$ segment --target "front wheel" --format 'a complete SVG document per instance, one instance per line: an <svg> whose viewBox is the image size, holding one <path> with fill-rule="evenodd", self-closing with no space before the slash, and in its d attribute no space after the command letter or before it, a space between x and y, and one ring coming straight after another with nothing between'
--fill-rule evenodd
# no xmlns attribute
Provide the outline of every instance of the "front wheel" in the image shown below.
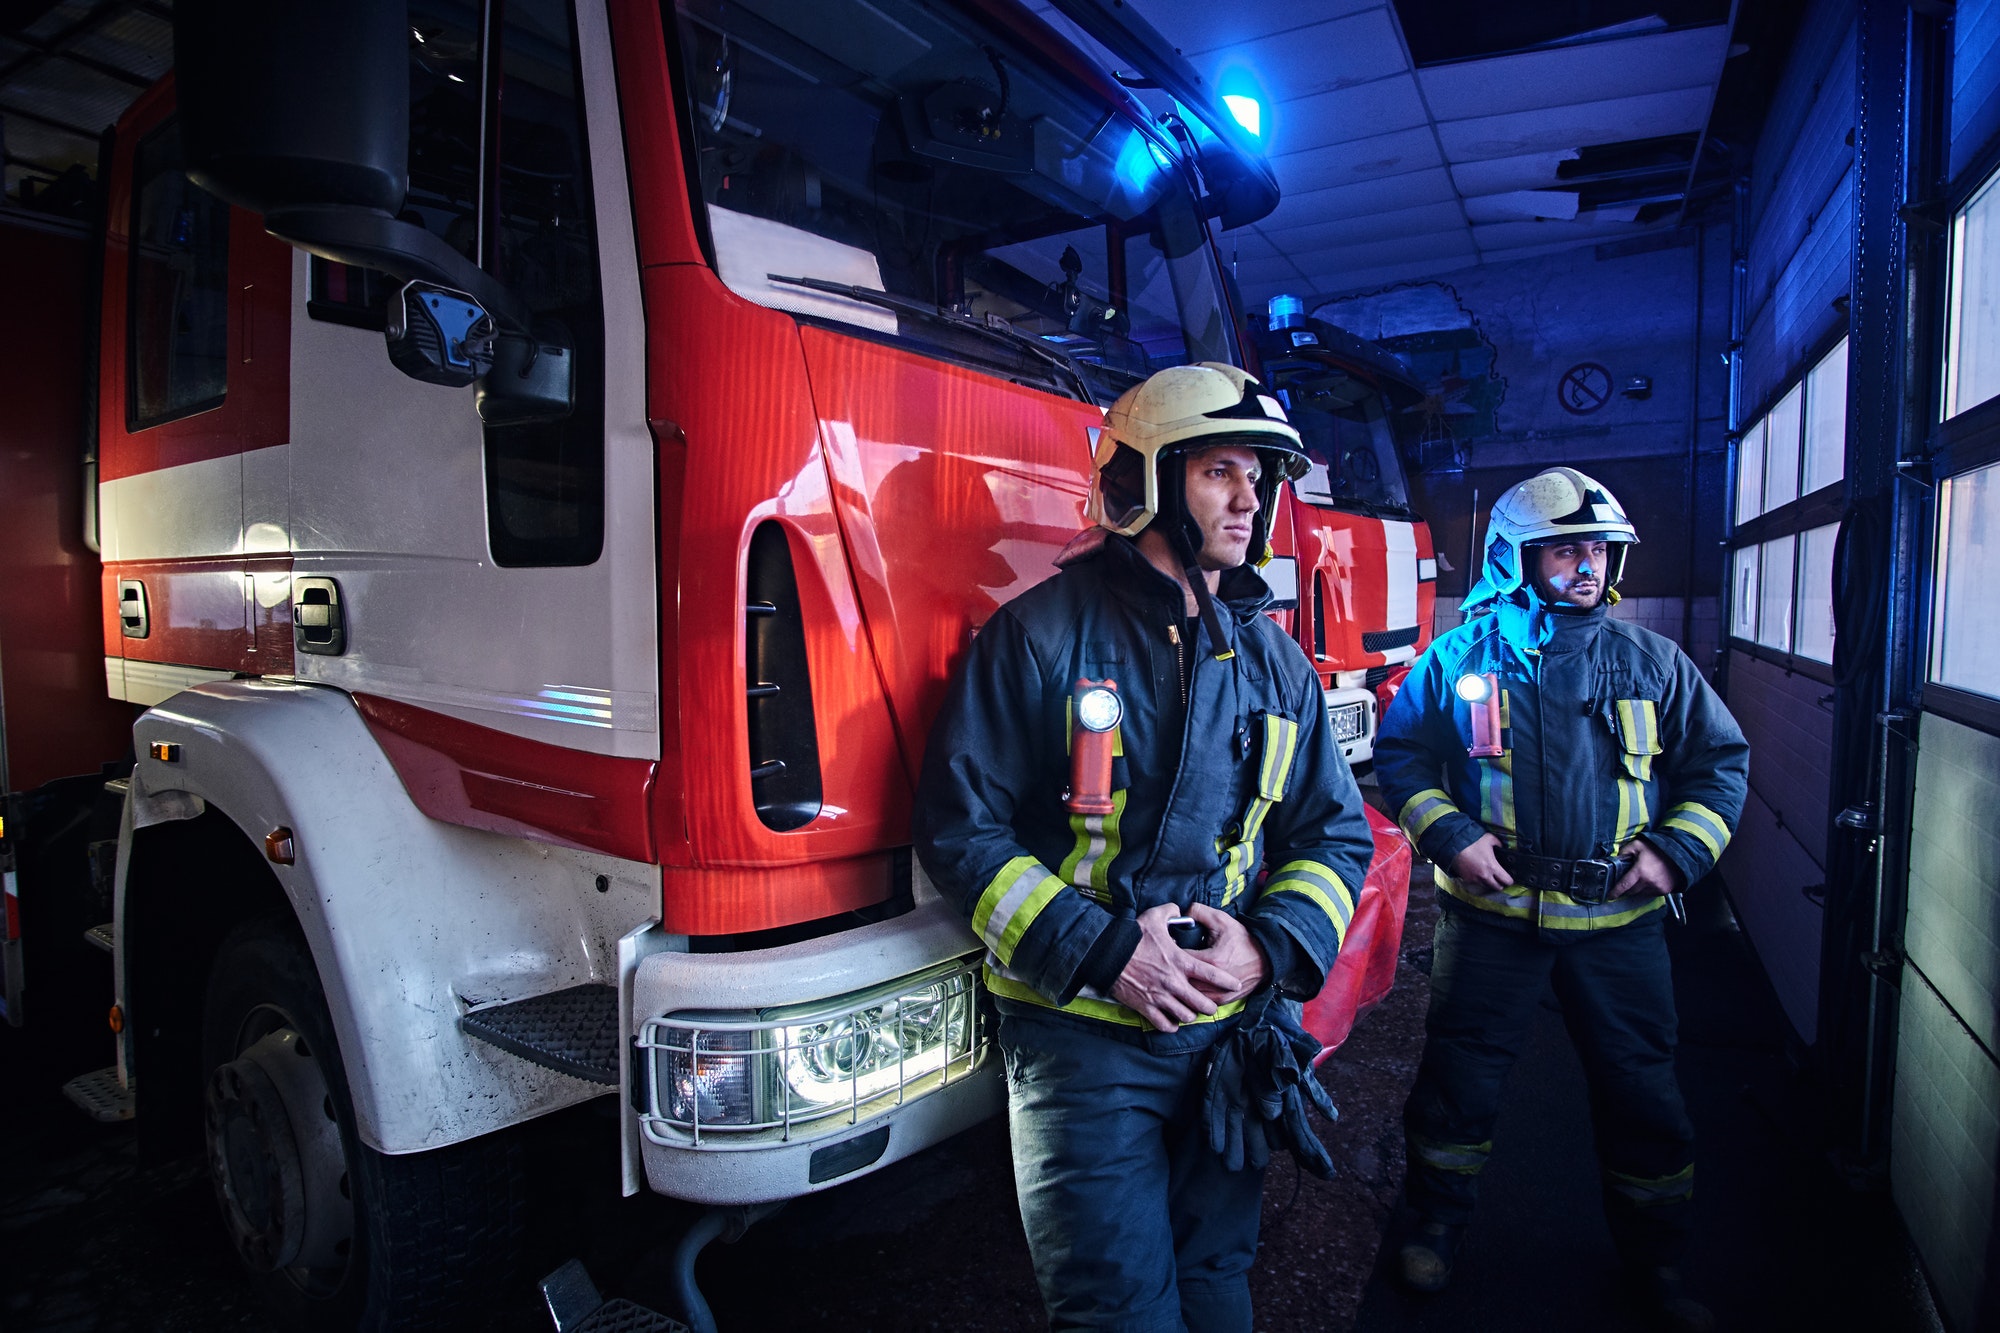
<svg viewBox="0 0 2000 1333"><path fill-rule="evenodd" d="M207 1159L225 1227L244 1264L290 1326L319 1330L446 1328L472 1323L516 1280L526 1211L517 1136L504 1131L445 1148L392 1157L359 1142L342 1062L315 969L289 921L265 920L242 925L221 945L207 986L203 1030Z"/></svg>

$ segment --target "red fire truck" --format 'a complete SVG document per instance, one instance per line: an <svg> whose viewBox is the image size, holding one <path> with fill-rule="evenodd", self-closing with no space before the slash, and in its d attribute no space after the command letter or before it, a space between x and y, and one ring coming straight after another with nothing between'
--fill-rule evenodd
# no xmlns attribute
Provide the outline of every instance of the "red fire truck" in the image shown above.
<svg viewBox="0 0 2000 1333"><path fill-rule="evenodd" d="M329 1326L425 1318L505 1265L522 1212L518 1124L615 1090L627 1188L736 1208L813 1192L903 1158L995 1112L1003 1098L982 1014L981 947L912 864L907 823L925 733L957 655L993 608L1041 579L1082 522L1093 430L1111 397L1163 365L1253 356L1227 301L1210 226L1248 223L1276 203L1270 170L1167 45L1114 4L1065 0L1062 31L1010 0L376 0L334 7L180 0L174 75L126 113L107 152L96 439L104 671L110 699L138 706L113 871L116 1066L78 1089L161 1145L207 1152L226 1224L246 1265L294 1317ZM1335 1042L1392 978L1410 849L1376 818L1377 857L1316 1027ZM1366 612L1378 575L1335 530L1302 559L1313 588ZM1110 58L1172 95L1165 114L1103 71Z"/></svg>

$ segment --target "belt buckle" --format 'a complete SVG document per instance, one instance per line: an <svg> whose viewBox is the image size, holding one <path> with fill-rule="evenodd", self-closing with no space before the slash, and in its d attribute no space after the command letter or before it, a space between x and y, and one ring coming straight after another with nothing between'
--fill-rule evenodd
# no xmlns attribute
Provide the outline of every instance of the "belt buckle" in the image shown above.
<svg viewBox="0 0 2000 1333"><path fill-rule="evenodd" d="M1578 859L1573 863L1569 893L1572 900L1585 905L1600 905L1610 900L1610 892L1619 867L1616 861L1600 859Z"/></svg>

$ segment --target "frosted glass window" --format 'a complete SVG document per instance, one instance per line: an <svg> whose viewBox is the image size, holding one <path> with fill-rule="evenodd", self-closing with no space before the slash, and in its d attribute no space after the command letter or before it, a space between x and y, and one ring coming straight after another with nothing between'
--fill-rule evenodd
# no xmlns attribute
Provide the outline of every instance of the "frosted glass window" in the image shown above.
<svg viewBox="0 0 2000 1333"><path fill-rule="evenodd" d="M1768 417L1765 447L1766 462L1762 509L1767 512L1798 498L1802 401L1802 385L1795 385L1772 410Z"/></svg>
<svg viewBox="0 0 2000 1333"><path fill-rule="evenodd" d="M1993 613L1994 588L2000 587L2000 464L1991 464L1943 482L1940 495L1939 564L1936 620L1933 636L1933 680L1946 685L2000 698L2000 617Z"/></svg>
<svg viewBox="0 0 2000 1333"><path fill-rule="evenodd" d="M2000 196L1994 189L2000 175L1988 181L1957 216L1953 224L1943 415L1950 418L2000 393Z"/></svg>
<svg viewBox="0 0 2000 1333"><path fill-rule="evenodd" d="M1841 479L1844 474L1848 341L1844 339L1807 375L1803 494L1809 494Z"/></svg>
<svg viewBox="0 0 2000 1333"><path fill-rule="evenodd" d="M1740 525L1763 513L1762 498L1766 422L1761 419L1742 434L1739 444L1735 522Z"/></svg>
<svg viewBox="0 0 2000 1333"><path fill-rule="evenodd" d="M1757 547L1742 547L1733 553L1730 635L1751 641L1755 639L1758 607L1758 580L1760 553Z"/></svg>
<svg viewBox="0 0 2000 1333"><path fill-rule="evenodd" d="M1759 630L1756 640L1759 644L1782 651L1791 649L1791 620L1795 537L1787 536L1762 544L1761 551Z"/></svg>
<svg viewBox="0 0 2000 1333"><path fill-rule="evenodd" d="M1834 632L1832 587L1834 555L1838 524L1830 524L1800 534L1796 601L1797 609L1794 650L1797 655L1830 664L1833 659Z"/></svg>

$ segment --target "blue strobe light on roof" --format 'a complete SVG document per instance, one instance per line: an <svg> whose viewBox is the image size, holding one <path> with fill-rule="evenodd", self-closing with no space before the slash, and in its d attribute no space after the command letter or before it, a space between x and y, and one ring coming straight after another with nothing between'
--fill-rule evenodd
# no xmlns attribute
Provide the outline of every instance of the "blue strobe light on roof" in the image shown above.
<svg viewBox="0 0 2000 1333"><path fill-rule="evenodd" d="M1224 94L1222 100L1228 112L1252 137L1261 138L1262 130L1262 105L1256 97L1240 93Z"/></svg>

